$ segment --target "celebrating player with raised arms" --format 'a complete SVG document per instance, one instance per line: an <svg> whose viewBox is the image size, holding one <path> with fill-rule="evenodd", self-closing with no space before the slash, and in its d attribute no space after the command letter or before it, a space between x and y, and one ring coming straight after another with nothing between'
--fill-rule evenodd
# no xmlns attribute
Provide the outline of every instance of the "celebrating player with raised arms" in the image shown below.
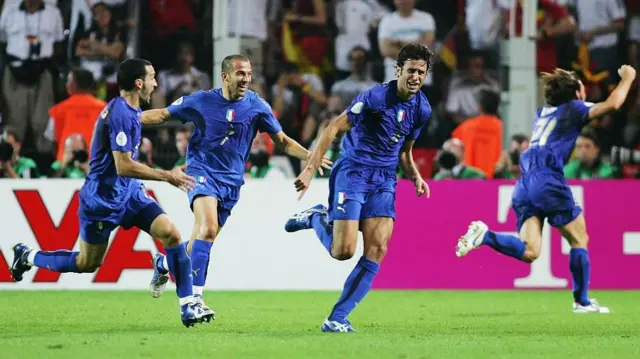
<svg viewBox="0 0 640 359"><path fill-rule="evenodd" d="M215 314L204 303L202 295L206 279L211 249L214 241L239 199L240 188L244 182L244 171L253 140L258 132L267 132L277 145L282 146L287 154L302 160L309 160L310 152L285 134L267 102L248 89L252 75L251 64L247 57L240 55L232 55L224 58L221 68L222 88L198 92L180 98L166 108L146 111L142 115L142 124L158 124L174 116L184 123L191 122L196 125L189 142L186 158L186 173L196 179L195 188L188 192L188 200L195 217L191 241L188 246L192 264L194 296L204 307L208 314ZM153 297L161 296L168 280L166 255L158 254L155 259L155 272L150 285ZM331 161L321 159L323 167L330 168Z"/></svg>
<svg viewBox="0 0 640 359"><path fill-rule="evenodd" d="M513 193L512 206L517 215L517 226L519 237L490 231L485 223L477 220L471 223L466 234L459 239L456 250L457 257L465 256L469 251L482 245L486 245L501 253L528 263L535 261L540 256L544 218L566 238L571 246L569 264L573 279L573 311L577 313L588 313L609 312L608 308L600 306L597 301L588 297L588 289L590 274L590 263L587 249L588 239L584 217L581 208L577 206L564 176L563 168L572 151L582 128L592 120L619 109L623 105L637 72L630 66L624 65L618 71L621 81L605 101L597 104L585 102L585 87L574 73L559 69L550 74L543 74L546 104L536 112L530 146L520 157L521 177L517 182Z"/></svg>
<svg viewBox="0 0 640 359"><path fill-rule="evenodd" d="M418 196L425 194L429 197L429 188L419 173L412 156L412 147L432 112L430 104L420 89L427 74L433 54L427 47L419 44L409 44L401 49L397 61L397 79L375 87L358 95L344 112L335 118L323 132L307 166L294 183L301 198L308 188L315 172L321 166L323 155L339 133L345 133L342 153L331 172L329 183L329 209L320 204L292 216L285 225L285 230L289 232L313 228L322 244L332 257L338 260L349 260L356 251L358 231L362 231L364 240L364 254L346 280L342 294L321 327L323 332L347 332L354 331L347 317L368 292L384 257L393 228L395 217L396 168L399 160L408 177L413 181Z"/></svg>
<svg viewBox="0 0 640 359"><path fill-rule="evenodd" d="M182 173L182 167L169 171L153 169L137 162L138 148L141 141L140 101L149 101L152 92L156 86L155 72L150 62L140 59L130 59L120 63L117 79L121 95L110 101L101 114L95 126L91 151L90 170L80 193L80 203L78 213L80 220L80 235L82 239L79 252L66 250L50 251L39 251L22 244L14 245L14 258L11 269L14 280L20 282L24 273L34 266L58 272L92 273L101 266L107 247L110 234L119 224L124 228L137 227L163 242L167 255L167 268L175 277L183 324L188 327L212 318L194 298L192 291L191 262L181 242L180 232L160 207L147 193L139 179L166 181L177 187L185 189L193 187L194 178Z"/></svg>

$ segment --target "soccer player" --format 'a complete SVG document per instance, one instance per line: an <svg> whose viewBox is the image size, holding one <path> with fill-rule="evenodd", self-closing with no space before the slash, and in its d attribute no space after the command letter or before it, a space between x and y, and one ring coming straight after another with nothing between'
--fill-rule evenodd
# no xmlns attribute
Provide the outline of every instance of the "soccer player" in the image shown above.
<svg viewBox="0 0 640 359"><path fill-rule="evenodd" d="M356 249L358 231L362 231L364 240L364 254L346 280L342 294L320 329L325 332L346 332L355 331L346 317L369 291L387 249L387 244L392 233L395 217L396 168L399 160L406 174L413 182L418 196L429 195L429 188L417 169L412 156L412 147L432 112L430 104L420 89L427 74L433 54L427 47L417 44L409 44L400 50L396 67L397 79L375 87L358 95L344 112L335 118L319 137L318 143L306 167L294 182L301 198L308 188L315 172L321 165L322 156L339 133L345 133L342 152L329 175L329 209L320 204L292 216L285 225L285 231L290 232L313 228L322 244L332 257L338 260L350 260Z"/></svg>
<svg viewBox="0 0 640 359"><path fill-rule="evenodd" d="M477 220L471 223L466 233L460 238L456 248L456 256L462 257L475 248L485 244L499 252L527 263L535 261L540 255L544 218L548 219L550 225L558 229L571 246L569 264L573 279L573 312L578 313L607 313L609 308L599 306L597 301L588 297L588 287L590 275L590 264L587 247L588 241L584 217L581 208L577 206L564 176L563 168L572 151L580 130L592 120L619 109L623 104L637 73L631 66L623 65L618 71L621 81L605 101L597 104L585 102L585 90L582 83L574 73L559 69L550 74L543 74L546 105L536 112L529 149L521 155L520 164L522 174L515 187L512 199L512 206L517 216L517 227L520 237L490 231L485 223Z"/></svg>
<svg viewBox="0 0 640 359"><path fill-rule="evenodd" d="M253 140L259 131L268 133L277 145L282 146L287 154L302 160L309 160L310 152L285 134L267 102L254 92L249 90L252 74L251 64L247 57L240 55L231 55L224 58L221 66L222 88L196 92L178 99L166 108L146 111L142 114L142 124L157 124L174 117L184 122L193 122L195 127L189 142L186 159L186 173L196 178L196 187L188 192L188 199L195 218L191 241L187 245L192 262L194 296L210 315L215 313L204 304L203 295L210 255L214 241L239 199L240 189L244 182L244 171ZM153 297L160 297L168 280L166 256L158 254L155 259L156 270L150 284ZM322 165L329 169L331 162L324 158Z"/></svg>
<svg viewBox="0 0 640 359"><path fill-rule="evenodd" d="M101 266L106 251L110 233L119 225L124 228L137 227L158 239L164 244L168 260L168 267L175 277L180 306L182 323L187 327L212 319L193 298L192 290L191 262L181 242L180 233L174 224L155 201L149 197L140 179L166 181L179 188L192 188L194 180L179 168L169 171L153 169L137 162L138 148L141 140L140 101L149 101L152 92L156 86L155 72L150 62L142 59L129 59L120 64L117 79L121 95L112 100L101 113L94 129L91 151L90 171L81 189L79 211L81 243L79 252L66 250L50 251L39 251L21 243L13 246L14 256L11 268L12 277L17 283L23 279L23 274L34 266L58 272L93 273Z"/></svg>

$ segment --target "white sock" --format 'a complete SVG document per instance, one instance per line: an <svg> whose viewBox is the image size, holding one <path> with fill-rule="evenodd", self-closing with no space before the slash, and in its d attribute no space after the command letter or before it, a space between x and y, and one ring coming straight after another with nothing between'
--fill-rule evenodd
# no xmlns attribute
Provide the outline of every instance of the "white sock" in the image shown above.
<svg viewBox="0 0 640 359"><path fill-rule="evenodd" d="M26 261L27 259L27 263L32 266L35 266L34 260L36 255L39 251L37 250L31 250L28 255Z"/></svg>
<svg viewBox="0 0 640 359"><path fill-rule="evenodd" d="M195 295L203 296L203 286L197 286L193 285L192 288L194 296Z"/></svg>
<svg viewBox="0 0 640 359"><path fill-rule="evenodd" d="M194 299L193 296L186 296L188 297L180 298L179 297L179 302L180 306L187 305L185 304L193 303Z"/></svg>

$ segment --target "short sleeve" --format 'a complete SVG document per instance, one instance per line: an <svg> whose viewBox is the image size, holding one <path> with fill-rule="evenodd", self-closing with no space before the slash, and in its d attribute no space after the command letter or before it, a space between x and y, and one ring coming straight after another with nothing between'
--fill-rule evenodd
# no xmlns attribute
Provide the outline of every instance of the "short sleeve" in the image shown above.
<svg viewBox="0 0 640 359"><path fill-rule="evenodd" d="M258 130L261 132L265 132L269 134L274 134L282 131L282 128L279 122L276 118L270 106L266 101L261 98L257 98L261 102L262 108L261 114L258 120Z"/></svg>
<svg viewBox="0 0 640 359"><path fill-rule="evenodd" d="M201 116L194 106L198 101L199 94L203 92L197 92L187 96L183 96L177 99L167 107L168 110L172 117L179 119L183 123L194 122Z"/></svg>
<svg viewBox="0 0 640 359"><path fill-rule="evenodd" d="M348 106L346 110L348 119L353 127L354 127L361 123L364 118L365 118L366 114L371 107L371 90L368 90L357 95L352 102L350 106Z"/></svg>
<svg viewBox="0 0 640 359"><path fill-rule="evenodd" d="M409 136L411 140L416 141L419 136L426 123L427 123L430 117L432 112L430 107L424 106L419 113L419 117L414 125L413 129L411 131Z"/></svg>
<svg viewBox="0 0 640 359"><path fill-rule="evenodd" d="M381 20L378 29L378 39L381 40L388 39L392 39L392 35L390 26L392 14L388 14L381 18Z"/></svg>
<svg viewBox="0 0 640 359"><path fill-rule="evenodd" d="M436 30L436 25L434 17L429 13L424 13L423 22L422 20L423 31L426 32L435 32Z"/></svg>
<svg viewBox="0 0 640 359"><path fill-rule="evenodd" d="M594 105L594 103L582 101L583 100L574 100L570 102L571 118L578 122L581 126L589 122L589 112L590 108Z"/></svg>
<svg viewBox="0 0 640 359"><path fill-rule="evenodd" d="M112 113L109 119L108 125L110 142L112 151L127 152L133 152L135 145L132 140L133 128L133 121L122 114Z"/></svg>

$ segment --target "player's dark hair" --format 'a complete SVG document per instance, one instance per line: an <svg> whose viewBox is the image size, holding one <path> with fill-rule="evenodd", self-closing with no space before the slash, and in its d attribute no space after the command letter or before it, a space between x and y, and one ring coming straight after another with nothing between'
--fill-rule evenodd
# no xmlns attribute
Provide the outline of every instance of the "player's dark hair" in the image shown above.
<svg viewBox="0 0 640 359"><path fill-rule="evenodd" d="M222 62L221 69L222 73L230 73L234 66L234 62L237 61L250 62L249 58L246 56L239 54L234 54L225 57Z"/></svg>
<svg viewBox="0 0 640 359"><path fill-rule="evenodd" d="M8 126L7 125L4 129L4 134L3 139L7 136L12 136L16 142L21 143L22 143L22 139L19 132L15 128Z"/></svg>
<svg viewBox="0 0 640 359"><path fill-rule="evenodd" d="M137 58L132 58L124 61L120 63L117 75L117 82L120 90L129 91L133 90L135 87L135 82L138 78L144 80L147 74L146 70L146 66L150 66L151 62L143 59Z"/></svg>
<svg viewBox="0 0 640 359"><path fill-rule="evenodd" d="M403 67L405 63L409 60L424 60L427 64L427 69L431 69L431 63L434 53L426 46L419 44L408 44L401 49L396 62L398 67Z"/></svg>
<svg viewBox="0 0 640 359"><path fill-rule="evenodd" d="M570 101L576 99L576 91L580 91L580 81L577 75L573 72L560 69L555 69L554 73L542 73L542 77L545 101L549 106L557 106Z"/></svg>
<svg viewBox="0 0 640 359"><path fill-rule="evenodd" d="M76 86L77 90L89 92L93 88L94 80L92 72L82 68L74 68L70 71L73 77L73 80Z"/></svg>
<svg viewBox="0 0 640 359"><path fill-rule="evenodd" d="M482 88L478 94L478 102L481 108L483 113L490 115L494 115L497 116L500 103L500 95L499 93L488 88Z"/></svg>
<svg viewBox="0 0 640 359"><path fill-rule="evenodd" d="M521 134L515 134L511 136L511 141L513 141L520 145L527 141L529 141L529 137L527 135L523 134L519 133Z"/></svg>
<svg viewBox="0 0 640 359"><path fill-rule="evenodd" d="M582 131L579 136L587 139L591 140L597 148L600 148L600 143L598 139L598 138L594 132L589 130L584 130L586 131Z"/></svg>
<svg viewBox="0 0 640 359"><path fill-rule="evenodd" d="M361 45L357 45L352 48L351 49L348 54L348 59L351 60L352 54L355 52L363 52L365 60L368 61L370 55L368 50L362 46Z"/></svg>

